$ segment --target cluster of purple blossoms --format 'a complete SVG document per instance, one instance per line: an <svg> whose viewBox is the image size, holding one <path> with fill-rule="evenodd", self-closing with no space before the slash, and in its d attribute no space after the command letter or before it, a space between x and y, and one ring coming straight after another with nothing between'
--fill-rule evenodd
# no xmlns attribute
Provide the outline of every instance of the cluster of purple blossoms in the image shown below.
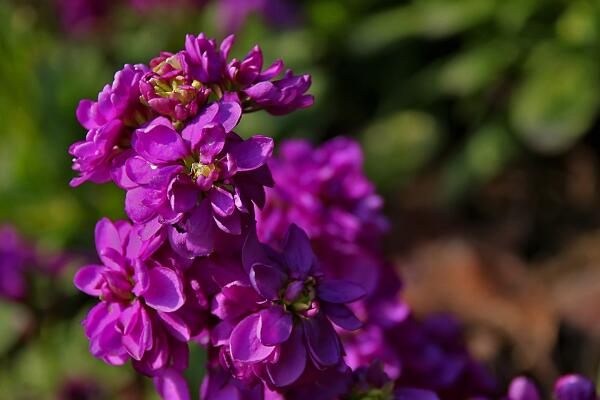
<svg viewBox="0 0 600 400"><path fill-rule="evenodd" d="M354 299L334 297L348 288L343 283L324 279L305 236L296 228L293 232L289 252L278 258L258 259L260 246L255 234L255 210L265 206L265 188L274 184L267 162L273 153L273 139L258 135L244 140L233 131L246 112L264 110L273 115L283 115L311 105L314 99L306 93L311 84L309 75L296 76L279 61L264 69L261 49L256 45L243 60L228 59L234 36L227 37L220 45L202 34L186 36L185 49L175 53L162 52L147 65L126 65L100 93L97 100L81 100L76 115L81 124L88 132L85 139L70 146L74 170L80 174L70 182L73 187L88 181L100 183L112 182L126 192L124 209L132 222L101 220L96 227L96 246L101 263L85 266L75 275L75 285L83 292L100 299L83 323L92 354L110 365L121 365L129 361L138 372L154 378L157 391L165 398L183 399L190 398L182 373L187 367L189 342L212 346L244 371L256 371L256 379L269 379L269 386L288 385L304 372L308 357L319 367L342 363L343 348L330 321L355 328L358 323L343 304ZM228 302L228 297L239 293L253 292L252 303L235 311ZM243 343L254 340L257 347L250 355ZM242 263L242 258L256 258L260 265ZM297 346L304 346L303 360L296 357ZM250 333L260 325L263 329L260 337ZM243 242L252 243L253 250L242 249ZM362 297L362 289L357 285L354 297Z"/></svg>
<svg viewBox="0 0 600 400"><path fill-rule="evenodd" d="M311 106L310 76L284 72L281 60L264 69L261 49L255 46L243 60L228 60L234 37L227 37L220 45L202 35L186 37L185 49L176 53L162 52L147 65L126 65L94 100L81 101L76 117L88 131L86 138L70 147L74 170L80 174L70 184L112 182L126 192L124 208L131 222L102 219L96 226L96 246L100 262L79 269L73 281L82 292L100 299L82 323L93 355L111 365L130 363L138 372L153 378L157 391L165 399L186 400L191 398L183 374L189 364L189 345L202 345L208 350L207 373L200 392L201 399L280 400L286 399L341 400L375 399L416 400L491 398L496 392L495 382L471 356L462 342L460 325L450 318L438 315L419 322L400 298L402 284L393 268L382 256L381 241L389 226L382 214L382 201L363 172L361 147L351 139L337 138L317 148L303 141L286 142L275 159L273 139L259 135L244 139L233 132L245 113L263 110L275 116ZM592 400L596 393L578 377L566 377L557 383L556 394L559 400ZM537 400L537 390L527 382L517 381L510 390L510 400Z"/></svg>
<svg viewBox="0 0 600 400"><path fill-rule="evenodd" d="M280 244L287 226L294 222L306 231L325 270L333 276L361 283L369 292L374 290L382 269L381 245L383 236L388 231L388 222L382 213L383 199L376 194L374 186L365 175L362 167L363 157L360 145L350 138L337 137L316 148L305 140L291 140L280 144L279 156L269 162L275 183L274 187L267 190L267 201L265 207L257 213L257 231L260 239L275 246Z"/></svg>

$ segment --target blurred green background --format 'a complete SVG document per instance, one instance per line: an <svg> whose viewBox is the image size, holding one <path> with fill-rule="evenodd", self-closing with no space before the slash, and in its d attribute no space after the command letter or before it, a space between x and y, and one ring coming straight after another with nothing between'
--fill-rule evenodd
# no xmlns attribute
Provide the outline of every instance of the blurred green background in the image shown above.
<svg viewBox="0 0 600 400"><path fill-rule="evenodd" d="M293 0L298 22L291 26L275 27L257 12L250 15L239 32L233 55L240 57L256 43L262 47L267 64L280 57L296 72L312 74L315 107L278 119L259 112L244 119L238 130L241 135L264 134L280 139L302 136L316 143L340 134L353 136L364 145L366 169L386 198L387 209L395 228L389 243L404 254L423 240L457 234L472 234L524 260L531 270L557 253L566 243L600 227L597 190L598 135L600 108L600 4L592 0ZM71 398L149 398L148 383L125 368L107 367L90 356L79 324L88 304L69 286L74 266L93 256L93 226L100 217L123 218L123 193L112 185L87 184L73 190L67 185L73 174L67 148L86 134L74 117L79 99L93 98L124 63L145 63L162 50L175 51L183 47L185 33L205 32L221 40L225 34L215 11L217 0L198 8L161 8L143 13L120 3L97 28L69 33L60 22L60 11L51 0L4 0L0 8L0 222L15 224L30 241L49 253L68 251L75 258L61 280L50 283L60 295L51 306L40 300L37 314L18 304L0 304L0 355L0 399L37 399L70 398L59 394L67 381L84 387L102 384L95 397ZM44 312L57 308L69 296L77 298L58 318ZM580 358L557 359L556 368L577 367ZM555 352L573 342L569 334L551 350ZM201 374L199 366L190 372L190 378L197 386ZM31 318L42 318L33 335L29 331Z"/></svg>

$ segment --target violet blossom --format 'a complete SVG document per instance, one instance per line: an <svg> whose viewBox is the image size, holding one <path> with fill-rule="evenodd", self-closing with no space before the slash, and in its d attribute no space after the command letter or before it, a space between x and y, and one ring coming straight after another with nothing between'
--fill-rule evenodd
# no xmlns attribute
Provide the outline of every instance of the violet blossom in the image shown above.
<svg viewBox="0 0 600 400"><path fill-rule="evenodd" d="M557 380L554 389L554 393L557 399L558 400L596 400L597 398L596 390L594 384L587 378L577 374L570 374L564 376Z"/></svg>
<svg viewBox="0 0 600 400"><path fill-rule="evenodd" d="M382 198L376 194L374 186L366 177L362 167L363 157L359 144L350 138L338 137L316 148L305 140L289 140L279 145L279 155L268 162L275 182L274 188L267 190L267 201L264 208L257 212L257 228L260 239L277 247L290 223L296 223L307 232L326 271L336 277L361 283L369 293L373 291L382 269L380 251L382 236L388 231L388 222L382 214Z"/></svg>
<svg viewBox="0 0 600 400"><path fill-rule="evenodd" d="M214 231L219 229L230 234L238 235L242 233L243 214L252 213L255 204L261 208L264 201L264 186L271 185L270 173L265 165L273 150L273 140L263 136L254 136L245 140L231 132L241 116L241 110L238 104L233 102L225 103L214 103L187 124L180 135L174 128L170 121L162 117L156 118L144 127L134 132L131 145L136 153L125 162L126 175L133 182L127 187L126 210L130 218L136 223L157 226L168 223L170 243L182 254L190 257L208 255L213 251L215 238Z"/></svg>
<svg viewBox="0 0 600 400"><path fill-rule="evenodd" d="M73 170L78 171L80 176L71 180L71 186L77 186L88 180L95 183L103 183L109 181L111 177L111 161L118 153L122 141L128 142L131 127L138 126L147 119L147 114L139 102L139 82L146 70L144 65L126 65L123 69L117 72L112 84L107 84L98 96L98 101L82 100L77 109L77 118L82 126L88 130L85 140L77 142L70 146L69 153L74 156L73 163Z"/></svg>
<svg viewBox="0 0 600 400"><path fill-rule="evenodd" d="M198 300L199 286L186 281L185 271L175 268L163 261L164 257L155 259L153 255L165 239L159 237L146 242L140 240L134 227L124 221L112 222L104 218L96 226L96 246L102 264L89 265L80 269L75 276L74 283L84 293L101 298L99 303L91 309L83 323L86 334L90 341L90 352L96 357L112 365L121 365L130 360L138 372L154 377L159 393L177 393L178 397L164 396L165 398L184 399L189 398L181 372L187 368L188 360L187 342L202 329L202 305Z"/></svg>
<svg viewBox="0 0 600 400"><path fill-rule="evenodd" d="M27 284L25 275L30 264L34 263L34 252L25 242L20 236L14 227L7 225L0 227L0 298L5 298L11 300L23 300L27 294Z"/></svg>
<svg viewBox="0 0 600 400"><path fill-rule="evenodd" d="M190 78L187 70L187 66L183 52L175 54L164 52L159 56L150 61L151 70L144 75L140 82L140 89L143 101L156 112L177 121L183 121L196 115L201 107L205 104L211 91L198 81Z"/></svg>
<svg viewBox="0 0 600 400"><path fill-rule="evenodd" d="M331 322L345 329L354 330L360 328L361 323L345 304L360 299L365 293L362 287L353 283L325 278L320 270L306 234L298 226L292 225L287 235L282 253L276 253L258 242L251 232L243 249L243 266L249 277L246 281L234 281L224 286L213 300L212 312L222 320L213 330L213 345L222 347L223 355L240 376L257 376L270 387L279 388L293 384L310 368L325 369L343 365L341 343Z"/></svg>

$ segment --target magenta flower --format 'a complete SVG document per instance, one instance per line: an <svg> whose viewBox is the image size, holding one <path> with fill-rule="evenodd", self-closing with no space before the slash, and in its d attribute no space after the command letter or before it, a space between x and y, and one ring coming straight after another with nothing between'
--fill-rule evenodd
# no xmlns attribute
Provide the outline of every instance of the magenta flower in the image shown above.
<svg viewBox="0 0 600 400"><path fill-rule="evenodd" d="M187 69L184 53L182 52L175 54L164 52L160 56L153 59L150 63L151 71L146 73L140 83L140 89L143 100L155 111L161 115L169 117L176 121L183 121L196 115L201 107L205 104L211 91L196 80L190 79Z"/></svg>
<svg viewBox="0 0 600 400"><path fill-rule="evenodd" d="M217 11L219 19L221 23L219 27L223 32L236 32L242 27L248 16L254 13L260 13L269 23L278 27L282 27L295 24L298 20L297 16L299 12L297 5L288 0L219 0L217 6Z"/></svg>
<svg viewBox="0 0 600 400"><path fill-rule="evenodd" d="M279 245L288 226L294 222L306 231L326 272L338 278L348 279L362 284L369 293L373 291L383 267L379 254L383 235L388 229L388 222L382 214L383 200L375 193L375 189L362 170L362 152L358 143L348 138L338 137L316 148L302 140L291 140L281 144L279 156L269 162L275 183L274 188L267 190L267 201L264 208L257 212L257 228L260 239L275 246Z"/></svg>
<svg viewBox="0 0 600 400"><path fill-rule="evenodd" d="M521 376L512 380L509 387L508 394L508 400L540 400L540 396L538 391L534 383L529 379L525 377Z"/></svg>
<svg viewBox="0 0 600 400"><path fill-rule="evenodd" d="M566 375L557 380L554 391L557 400L596 400L597 396L594 384L589 379L577 374L569 374L571 375Z"/></svg>
<svg viewBox="0 0 600 400"><path fill-rule="evenodd" d="M83 323L86 334L90 340L90 350L93 355L111 365L121 365L131 359L134 367L142 373L154 377L159 391L166 390L174 384L184 382L175 375L187 368L188 356L187 342L202 329L202 304L197 300L203 296L196 293L200 288L196 285L186 285L184 271L174 268L163 257L153 258L164 239L159 238L149 242L141 241L133 227L125 221L111 222L104 218L96 225L96 246L102 264L89 265L80 269L75 276L74 283L82 291L92 296L98 296L101 302L92 309Z"/></svg>
<svg viewBox="0 0 600 400"><path fill-rule="evenodd" d="M27 285L25 275L27 268L34 260L34 253L19 235L15 228L8 225L0 226L0 298L4 298L12 300L22 300L27 294Z"/></svg>
<svg viewBox="0 0 600 400"><path fill-rule="evenodd" d="M310 75L294 76L291 70L287 71L282 79L272 80L283 71L283 63L280 59L262 72L263 58L260 48L256 46L250 51L242 61L234 59L227 65L227 59L234 41L234 35L228 36L217 49L216 40L207 38L203 33L197 36L187 35L186 40L185 60L191 77L196 80L205 84L216 86L218 92L226 92L231 87L238 95L242 102L243 111L255 111L263 109L274 115L283 115L299 109L311 106L314 102L313 96L305 94L311 85Z"/></svg>
<svg viewBox="0 0 600 400"><path fill-rule="evenodd" d="M204 83L219 83L223 80L224 76L226 61L234 40L234 35L228 36L221 44L220 48L218 48L215 40L206 37L205 33L201 33L197 36L191 35L186 35L185 48L185 59L189 69L190 77Z"/></svg>
<svg viewBox="0 0 600 400"><path fill-rule="evenodd" d="M73 163L73 170L78 171L81 175L71 181L71 186L77 186L88 180L97 183L103 183L109 181L111 177L110 169L112 160L119 152L120 142L129 140L127 127L136 126L146 120L147 112L140 108L139 99L139 82L146 70L146 66L138 65L126 65L122 70L116 73L112 85L106 85L100 93L96 102L89 100L82 100L77 109L77 117L82 126L89 130L85 140L73 144L69 149L69 153L74 156Z"/></svg>
<svg viewBox="0 0 600 400"><path fill-rule="evenodd" d="M226 350L237 369L248 368L269 385L283 387L294 383L303 373L309 364L322 369L342 364L342 346L331 322L345 329L354 330L361 327L361 323L345 304L359 299L366 293L359 285L339 280L327 280L319 270L307 236L300 228L292 225L288 233L282 254L274 253L256 240L251 233L243 249L243 262L250 282L234 281L223 287L213 302L213 313L223 321L215 328L213 341L214 345L226 345Z"/></svg>
<svg viewBox="0 0 600 400"><path fill-rule="evenodd" d="M256 83L243 90L243 93L251 100L253 109L264 109L271 114L276 115L282 115L290 113L299 109L307 108L313 105L314 99L312 95L305 94L311 85L311 77L308 75L295 76L291 70L287 70L283 78L279 80L271 81L264 81Z"/></svg>
<svg viewBox="0 0 600 400"><path fill-rule="evenodd" d="M265 164L273 149L273 140L263 136L256 136L244 141L231 131L239 120L242 111L237 103L214 103L186 125L181 136L167 119L160 117L133 133L132 144L135 154L125 162L126 175L134 183L128 189L126 199L126 210L133 222L157 226L157 222L170 224L169 237L174 248L187 256L204 256L213 251L215 238L213 232L217 228L230 234L240 234L242 227L242 214L252 213L254 205L262 206L264 199L264 186L271 185L270 174Z"/></svg>

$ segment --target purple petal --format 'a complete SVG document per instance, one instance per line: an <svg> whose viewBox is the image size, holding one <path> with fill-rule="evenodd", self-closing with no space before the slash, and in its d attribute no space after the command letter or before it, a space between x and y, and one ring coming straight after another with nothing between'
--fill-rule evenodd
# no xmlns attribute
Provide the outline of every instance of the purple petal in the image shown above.
<svg viewBox="0 0 600 400"><path fill-rule="evenodd" d="M146 351L150 349L152 345L152 326L146 310L141 305L138 300L133 305L121 313L120 320L124 327L122 342L124 346L133 359L140 360Z"/></svg>
<svg viewBox="0 0 600 400"><path fill-rule="evenodd" d="M295 224L292 224L288 230L284 245L284 257L288 268L297 274L297 277L304 277L310 270L313 264L315 257L311 247L309 239L305 232Z"/></svg>
<svg viewBox="0 0 600 400"><path fill-rule="evenodd" d="M212 163L217 155L222 151L225 144L226 133L221 125L210 124L192 133L191 138L191 142L192 150L199 154L201 163L207 164Z"/></svg>
<svg viewBox="0 0 600 400"><path fill-rule="evenodd" d="M333 323L341 328L351 331L356 330L362 327L363 323L359 320L349 308L344 305L340 304L336 304L324 302L322 305L323 306L323 310L327 316Z"/></svg>
<svg viewBox="0 0 600 400"><path fill-rule="evenodd" d="M221 124L225 129L226 133L232 131L238 123L240 119L242 114L242 110L239 104L235 102L220 102L218 112L214 120L214 122Z"/></svg>
<svg viewBox="0 0 600 400"><path fill-rule="evenodd" d="M180 232L175 228L169 229L169 239L175 250L179 252L184 257L205 256L210 254L214 249L214 231L215 227L210 201L204 198L194 210L184 225L184 231Z"/></svg>
<svg viewBox="0 0 600 400"><path fill-rule="evenodd" d="M167 192L172 210L177 213L182 213L190 211L196 204L199 194L198 190L188 176L178 176L172 180L168 188Z"/></svg>
<svg viewBox="0 0 600 400"><path fill-rule="evenodd" d="M134 132L132 140L132 145L135 151L142 157L151 162L161 164L175 161L183 159L190 154L181 136L171 127L159 124L153 126L148 129L141 129Z"/></svg>
<svg viewBox="0 0 600 400"><path fill-rule="evenodd" d="M306 365L306 351L303 344L302 329L294 329L290 339L281 345L279 358L276 363L268 363L266 367L269 376L274 385L280 387L289 385L295 382L301 376L305 369Z"/></svg>
<svg viewBox="0 0 600 400"><path fill-rule="evenodd" d="M366 292L361 285L348 281L332 279L328 279L319 283L317 287L317 296L321 299L328 302L341 304L355 301L365 296Z"/></svg>
<svg viewBox="0 0 600 400"><path fill-rule="evenodd" d="M148 221L154 217L156 213L156 207L146 205L145 202L150 198L158 199L158 198L162 197L162 193L158 191L146 189L142 187L137 187L137 188L127 191L125 201L125 210L128 216L136 223L143 223Z"/></svg>
<svg viewBox="0 0 600 400"><path fill-rule="evenodd" d="M271 306L270 308L262 310L259 314L260 318L258 326L258 336L262 344L268 346L274 346L284 342L289 338L292 331L293 325L292 315L284 310L282 306Z"/></svg>
<svg viewBox="0 0 600 400"><path fill-rule="evenodd" d="M256 169L265 164L272 154L274 146L273 139L263 136L255 136L243 141L231 143L230 150L229 150L235 160L238 171L246 171Z"/></svg>
<svg viewBox="0 0 600 400"><path fill-rule="evenodd" d="M258 303L264 301L251 286L238 281L235 281L228 284L221 289L221 293L218 293L213 300L212 309L212 313L223 320L234 320L256 309Z"/></svg>
<svg viewBox="0 0 600 400"><path fill-rule="evenodd" d="M191 336L189 327L184 320L174 313L167 313L159 311L158 314L159 318L163 321L163 324L172 335L178 340L184 342L188 342Z"/></svg>
<svg viewBox="0 0 600 400"><path fill-rule="evenodd" d="M235 206L232 194L226 190L222 188L217 187L213 187L209 192L209 198L211 202L213 211L217 214L224 217L229 216L234 212Z"/></svg>
<svg viewBox="0 0 600 400"><path fill-rule="evenodd" d="M99 254L104 250L109 248L116 250L119 254L123 254L123 244L121 240L120 236L114 224L110 220L106 218L102 218L96 225L95 230L95 235L96 247Z"/></svg>
<svg viewBox="0 0 600 400"><path fill-rule="evenodd" d="M159 311L171 312L180 308L185 303L185 296L183 292L183 284L175 271L165 267L155 267L148 272L148 288L143 295L147 305Z"/></svg>
<svg viewBox="0 0 600 400"><path fill-rule="evenodd" d="M331 366L338 363L341 356L339 340L332 326L326 319L321 316L317 316L313 318L303 319L302 323L306 340L312 360L319 366Z"/></svg>
<svg viewBox="0 0 600 400"><path fill-rule="evenodd" d="M103 281L102 270L103 272L104 267L100 265L89 265L80 269L76 274L74 278L74 283L77 288L83 292L92 296L100 296L101 293L100 286Z"/></svg>
<svg viewBox="0 0 600 400"><path fill-rule="evenodd" d="M219 107L217 103L213 103L205 108L194 118L190 121L188 123L182 132L182 137L191 144L194 142L193 138L199 135L200 130L210 123L212 123L218 113Z"/></svg>
<svg viewBox="0 0 600 400"><path fill-rule="evenodd" d="M153 380L157 391L164 400L190 400L190 395L186 381L181 372L178 371L172 368L168 368L160 372L159 376L155 376Z"/></svg>
<svg viewBox="0 0 600 400"><path fill-rule="evenodd" d="M275 300L279 298L279 292L283 287L284 284L287 279L287 275L275 267L262 264L255 264L251 267L250 274L250 279L253 286L264 298L271 300Z"/></svg>
<svg viewBox="0 0 600 400"><path fill-rule="evenodd" d="M239 212L235 212L228 216L221 216L217 214L213 214L214 220L216 224L220 230L227 233L231 235L240 235L242 230L242 216Z"/></svg>
<svg viewBox="0 0 600 400"><path fill-rule="evenodd" d="M251 267L255 264L263 264L267 265L271 263L267 255L265 247L262 243L260 243L257 236L256 229L250 229L244 243L242 253L242 263L245 271L249 274Z"/></svg>
<svg viewBox="0 0 600 400"><path fill-rule="evenodd" d="M258 337L259 314L252 314L240 322L233 330L231 334L230 343L231 356L234 360L242 362L251 363L259 362L267 358L274 351L275 347L262 345Z"/></svg>

